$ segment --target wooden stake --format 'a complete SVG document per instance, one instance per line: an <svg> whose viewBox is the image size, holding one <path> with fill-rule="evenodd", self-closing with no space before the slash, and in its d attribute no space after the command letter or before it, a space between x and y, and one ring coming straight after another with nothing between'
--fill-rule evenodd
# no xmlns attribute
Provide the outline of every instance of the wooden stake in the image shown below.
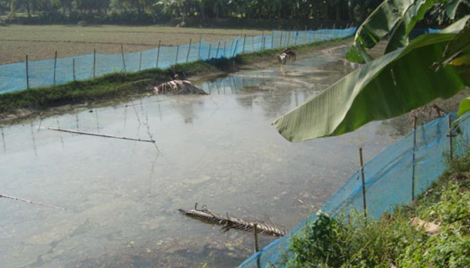
<svg viewBox="0 0 470 268"><path fill-rule="evenodd" d="M54 131L69 133L83 135L100 137L107 138L117 139L142 142L156 143L156 141L154 140L138 139L134 138L130 138L117 136L101 134L86 132L77 131L71 130L63 129L48 127L46 128L39 128L42 129L46 129Z"/></svg>
<svg viewBox="0 0 470 268"><path fill-rule="evenodd" d="M26 56L26 75L27 89L31 88L30 87L29 82L29 58L27 54Z"/></svg>
<svg viewBox="0 0 470 268"><path fill-rule="evenodd" d="M255 223L254 225L254 229L255 245L255 251L258 252L259 252L258 234L258 224Z"/></svg>
<svg viewBox="0 0 470 268"><path fill-rule="evenodd" d="M190 37L190 40L188 50L186 62L190 61L189 60L190 53L192 44L192 40Z"/></svg>
<svg viewBox="0 0 470 268"><path fill-rule="evenodd" d="M367 208L366 195L365 178L364 166L363 159L363 149L361 148L359 149L360 157L361 170L362 184L363 199L364 217L367 218Z"/></svg>
<svg viewBox="0 0 470 268"><path fill-rule="evenodd" d="M413 121L413 146L412 165L412 187L411 192L412 201L416 200L415 199L415 162L416 144L416 136L417 118L418 117L414 116Z"/></svg>
<svg viewBox="0 0 470 268"><path fill-rule="evenodd" d="M160 51L161 45L161 40L159 40L158 48L157 52L156 67L157 68L158 68L159 62Z"/></svg>
<svg viewBox="0 0 470 268"><path fill-rule="evenodd" d="M125 72L127 72L126 64L125 62L125 58L124 54L123 45L121 45L121 51L123 63L123 67Z"/></svg>
<svg viewBox="0 0 470 268"><path fill-rule="evenodd" d="M50 208L58 209L63 210L65 211L66 209L64 208L50 205L38 202L29 200L16 197L0 194L0 198L4 198L13 200L17 201L26 202L24 203L34 204Z"/></svg>
<svg viewBox="0 0 470 268"><path fill-rule="evenodd" d="M56 77L57 61L58 53L59 52L55 51L54 64L53 82L54 86L56 83Z"/></svg>

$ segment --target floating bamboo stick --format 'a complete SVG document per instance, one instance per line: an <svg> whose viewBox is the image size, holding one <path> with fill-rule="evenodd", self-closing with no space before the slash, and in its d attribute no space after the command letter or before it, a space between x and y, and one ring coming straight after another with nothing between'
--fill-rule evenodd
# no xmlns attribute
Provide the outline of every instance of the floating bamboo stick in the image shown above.
<svg viewBox="0 0 470 268"><path fill-rule="evenodd" d="M209 224L213 224L222 225L222 229L226 232L231 229L235 229L248 232L255 232L255 224L256 226L256 234L261 234L267 236L281 237L286 234L285 230L276 226L270 224L258 222L250 222L239 219L232 217L219 215L210 211L205 208L198 210L196 205L194 210L179 209L179 212L187 216L201 221Z"/></svg>
<svg viewBox="0 0 470 268"><path fill-rule="evenodd" d="M19 201L31 204L34 204L46 207L63 210L67 210L64 208L55 206L42 203L30 200L20 198L6 195L0 194L0 198L10 199L12 200Z"/></svg>
<svg viewBox="0 0 470 268"><path fill-rule="evenodd" d="M54 131L69 133L83 135L93 136L106 138L110 138L117 139L134 141L143 142L156 143L156 141L154 140L140 139L123 137L110 135L101 134L86 132L78 131L63 129L57 128L48 127L44 128L40 128Z"/></svg>

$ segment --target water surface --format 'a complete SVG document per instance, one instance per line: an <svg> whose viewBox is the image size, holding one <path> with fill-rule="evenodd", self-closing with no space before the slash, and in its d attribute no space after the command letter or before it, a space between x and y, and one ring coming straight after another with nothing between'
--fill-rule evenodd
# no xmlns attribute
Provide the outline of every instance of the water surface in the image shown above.
<svg viewBox="0 0 470 268"><path fill-rule="evenodd" d="M236 231L222 233L219 227L207 225L180 215L177 208L193 208L195 203L206 205L212 211L248 220L253 219L273 223L290 229L322 205L359 166L358 147L364 147L366 160L372 157L398 139L397 131L389 124L374 122L351 134L301 143L291 143L283 139L271 125L272 121L336 81L353 69L342 60L345 50L336 50L287 66L240 72L199 86L212 94L208 96L152 96L107 107L78 108L72 112L51 117L35 119L28 123L2 127L3 139L0 148L0 193L7 194L67 208L63 211L7 200L0 200L0 263L3 268L35 267L201 267L205 262L210 267L234 267L253 253L253 234ZM151 144L38 130L38 126L53 127L145 139L155 138L157 147ZM267 245L273 239L262 237L261 246Z"/></svg>

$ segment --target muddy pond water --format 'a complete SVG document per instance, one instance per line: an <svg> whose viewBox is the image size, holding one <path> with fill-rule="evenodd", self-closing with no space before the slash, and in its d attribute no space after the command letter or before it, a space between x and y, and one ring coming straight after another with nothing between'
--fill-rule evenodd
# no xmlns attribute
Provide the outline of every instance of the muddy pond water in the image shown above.
<svg viewBox="0 0 470 268"><path fill-rule="evenodd" d="M67 208L63 211L0 198L0 268L111 267L235 267L253 253L253 235L239 231L221 232L219 227L205 224L178 214L178 208L192 209L195 204L206 205L212 211L244 219L268 222L290 229L319 208L359 166L358 147L364 147L366 159L370 159L399 138L399 133L390 123L372 122L352 134L300 143L291 143L283 139L270 124L273 120L324 89L353 69L343 61L345 50L338 49L287 66L244 71L200 85L210 96L152 96L106 107L77 108L72 112L33 120L27 123L2 127L0 145L0 193L24 198ZM158 149L152 144L38 130L38 126L60 128L145 139L151 137L157 141ZM266 246L273 238L261 237L261 246Z"/></svg>

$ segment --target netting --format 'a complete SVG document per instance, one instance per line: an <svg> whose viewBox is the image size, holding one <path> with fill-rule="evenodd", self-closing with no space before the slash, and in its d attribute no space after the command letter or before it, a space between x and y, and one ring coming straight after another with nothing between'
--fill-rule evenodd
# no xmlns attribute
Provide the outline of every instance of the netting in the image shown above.
<svg viewBox="0 0 470 268"><path fill-rule="evenodd" d="M413 176L414 172L414 195L416 196L428 189L431 184L438 179L445 169L445 164L450 155L451 141L449 135L449 123L452 118L456 118L456 114L451 114L432 121L418 128L391 146L364 166L366 195L367 213L369 217L379 218L385 211L392 211L395 206L412 202ZM239 268L260 268L285 267L290 238L301 232L305 226L315 221L317 214L313 214L283 237L276 240L241 264ZM350 210L363 211L362 175L359 169L323 206L320 210L334 216L340 214L347 215ZM470 130L470 113L461 117L453 126L452 135L459 134L452 138L452 142L457 149L452 150L454 155L463 155L468 149ZM416 144L414 142L416 134Z"/></svg>
<svg viewBox="0 0 470 268"><path fill-rule="evenodd" d="M221 58L230 58L242 53L254 52L263 50L304 44L352 36L355 32L356 28L347 29L304 31L273 31L270 35L245 36L219 42L209 42L202 40L196 43L179 46L157 48L140 52L125 54L91 54L66 58L45 60L30 62L24 62L5 65L0 66L0 94L31 88L43 87L75 81L90 79L112 73L121 72L133 72L155 68L167 68L178 63L193 62L199 60L205 60Z"/></svg>

